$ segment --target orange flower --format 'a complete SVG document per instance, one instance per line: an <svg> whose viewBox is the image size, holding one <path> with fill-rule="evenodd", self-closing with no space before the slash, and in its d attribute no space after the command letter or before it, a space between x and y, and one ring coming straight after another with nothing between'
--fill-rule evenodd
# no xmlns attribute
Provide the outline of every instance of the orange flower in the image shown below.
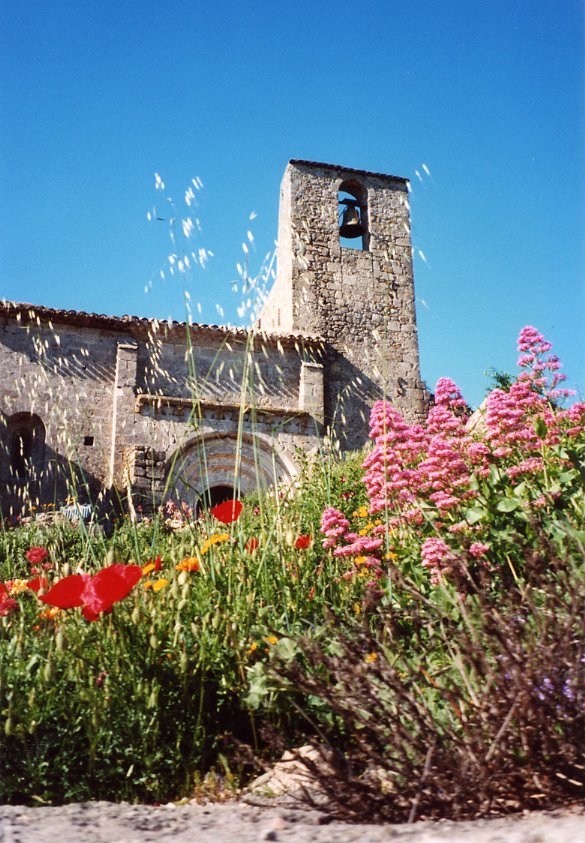
<svg viewBox="0 0 585 843"><path fill-rule="evenodd" d="M206 554L211 547L216 544L223 543L230 540L230 536L227 532L222 534L215 534L209 537L204 543L201 548L201 555Z"/></svg>
<svg viewBox="0 0 585 843"><path fill-rule="evenodd" d="M59 616L63 611L57 607L47 607L47 608L39 612L39 619L46 620L53 620Z"/></svg>
<svg viewBox="0 0 585 843"><path fill-rule="evenodd" d="M179 571L196 572L200 570L200 564L199 559L195 556L190 557L186 557L174 567Z"/></svg>
<svg viewBox="0 0 585 843"><path fill-rule="evenodd" d="M154 560L150 560L142 569L143 573L143 577L154 571L161 571L163 563L161 557L157 556Z"/></svg>

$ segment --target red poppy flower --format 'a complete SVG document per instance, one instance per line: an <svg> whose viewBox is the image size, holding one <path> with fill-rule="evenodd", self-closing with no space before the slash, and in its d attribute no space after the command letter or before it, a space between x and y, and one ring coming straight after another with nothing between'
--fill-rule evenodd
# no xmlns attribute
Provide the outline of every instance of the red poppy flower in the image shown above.
<svg viewBox="0 0 585 843"><path fill-rule="evenodd" d="M127 596L142 577L142 567L134 565L113 564L89 578L85 585L82 595L83 603L83 613L87 620L94 620L101 612L108 611L117 602L121 601Z"/></svg>
<svg viewBox="0 0 585 843"><path fill-rule="evenodd" d="M89 575L74 574L66 577L56 583L52 587L46 594L39 595L39 599L46 604L62 609L66 609L78 607L83 605L83 593L86 582L90 579Z"/></svg>
<svg viewBox="0 0 585 843"><path fill-rule="evenodd" d="M18 604L16 600L9 596L9 588L4 583L0 582L0 617L7 616L11 612L18 609Z"/></svg>
<svg viewBox="0 0 585 843"><path fill-rule="evenodd" d="M38 576L28 581L27 584L28 589L37 593L42 590L46 590L48 586L48 580L42 576Z"/></svg>
<svg viewBox="0 0 585 843"><path fill-rule="evenodd" d="M311 536L307 534L308 535L299 535L295 541L294 546L295 549L299 550L303 549L307 549L311 544Z"/></svg>
<svg viewBox="0 0 585 843"><path fill-rule="evenodd" d="M33 565L37 565L43 563L48 556L48 552L45 547L39 546L34 546L27 551L25 555L26 559Z"/></svg>
<svg viewBox="0 0 585 843"><path fill-rule="evenodd" d="M210 509L210 514L222 523L227 524L234 522L239 518L243 510L243 504L237 500L229 500L215 506Z"/></svg>
<svg viewBox="0 0 585 843"><path fill-rule="evenodd" d="M249 539L245 546L246 551L250 553L254 552L259 546L259 541L258 539L253 537Z"/></svg>
<svg viewBox="0 0 585 843"><path fill-rule="evenodd" d="M96 620L102 612L108 611L113 605L126 597L142 577L142 568L137 565L114 564L103 569L93 576L78 574L71 575L59 581L45 595L40 595L39 599L49 605L64 609L82 606L83 616L88 620Z"/></svg>

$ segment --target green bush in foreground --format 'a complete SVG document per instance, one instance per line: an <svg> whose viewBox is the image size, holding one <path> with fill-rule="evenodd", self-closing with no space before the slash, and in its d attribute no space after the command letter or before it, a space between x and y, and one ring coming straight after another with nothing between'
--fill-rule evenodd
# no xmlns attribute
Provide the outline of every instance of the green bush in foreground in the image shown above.
<svg viewBox="0 0 585 843"><path fill-rule="evenodd" d="M323 630L326 608L353 614L364 585L343 580L344 563L324 556L314 537L320 513L314 506L315 485L302 489L294 500L278 496L246 501L240 518L226 524L212 516L168 525L169 519L135 525L124 522L110 540L88 534L85 527L60 524L43 528L33 525L3 533L0 539L0 798L5 802L45 801L55 803L93 798L136 801L163 801L191 794L196 780L241 742L260 752L258 729L267 721L289 736L306 730L284 698L272 712L255 711L256 697L267 698L262 678L254 682L258 664L268 659L270 651L287 646L288 637ZM138 565L140 578L125 597L107 604L95 602L102 573L136 571ZM326 500L330 482L358 495L349 477L357 473L359 459L329 465L318 494ZM68 588L69 609L43 603L56 583ZM89 582L91 587L83 603L71 591Z"/></svg>
<svg viewBox="0 0 585 843"><path fill-rule="evenodd" d="M308 636L297 642L297 656L272 665L272 679L296 695L299 706L319 699L331 720L320 724L334 747L344 748L350 760L333 781L315 769L332 810L343 817L411 820L417 817L474 816L485 812L558 805L583 795L585 783L585 404L576 404L565 411L559 403L565 396L557 358L548 354L550 346L534 328L524 328L519 341L521 375L506 390L496 389L489 395L478 425L468 424L463 400L453 382L441 378L425 425L408 425L393 406L379 401L370 417L374 447L364 462L369 505L350 519L337 508L326 508L321 522L325 545L334 558L348 560L348 576L358 577L366 569L371 577L368 622L333 618L327 645Z"/></svg>

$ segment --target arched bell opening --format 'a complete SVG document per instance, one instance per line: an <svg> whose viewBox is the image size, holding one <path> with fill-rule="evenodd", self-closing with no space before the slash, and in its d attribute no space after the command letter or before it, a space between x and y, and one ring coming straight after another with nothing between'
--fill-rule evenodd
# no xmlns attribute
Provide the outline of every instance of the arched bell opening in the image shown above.
<svg viewBox="0 0 585 843"><path fill-rule="evenodd" d="M356 180L352 179L341 182L338 193L339 235L341 247L365 250L369 249L369 241L367 195L367 190Z"/></svg>

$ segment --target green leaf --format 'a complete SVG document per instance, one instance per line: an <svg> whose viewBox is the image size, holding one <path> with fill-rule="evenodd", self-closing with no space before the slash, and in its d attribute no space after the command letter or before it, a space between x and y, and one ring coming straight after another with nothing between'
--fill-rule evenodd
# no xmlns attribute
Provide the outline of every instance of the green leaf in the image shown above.
<svg viewBox="0 0 585 843"><path fill-rule="evenodd" d="M476 506L468 509L465 513L465 519L467 520L468 524L472 525L482 520L488 515L488 511L484 507Z"/></svg>
<svg viewBox="0 0 585 843"><path fill-rule="evenodd" d="M534 427L536 434L540 439L544 439L546 437L548 430L547 426L543 419L539 417L535 420Z"/></svg>
<svg viewBox="0 0 585 843"><path fill-rule="evenodd" d="M500 512L510 512L514 511L520 507L520 503L517 499L507 498L502 498L497 505L497 510Z"/></svg>
<svg viewBox="0 0 585 843"><path fill-rule="evenodd" d="M299 652L299 648L293 639L284 637L280 639L273 647L273 652L277 658L284 662L290 662Z"/></svg>
<svg viewBox="0 0 585 843"><path fill-rule="evenodd" d="M245 703L253 709L258 709L270 692L268 678L265 672L265 666L260 662L247 669L249 684L249 689L247 694L244 699Z"/></svg>

